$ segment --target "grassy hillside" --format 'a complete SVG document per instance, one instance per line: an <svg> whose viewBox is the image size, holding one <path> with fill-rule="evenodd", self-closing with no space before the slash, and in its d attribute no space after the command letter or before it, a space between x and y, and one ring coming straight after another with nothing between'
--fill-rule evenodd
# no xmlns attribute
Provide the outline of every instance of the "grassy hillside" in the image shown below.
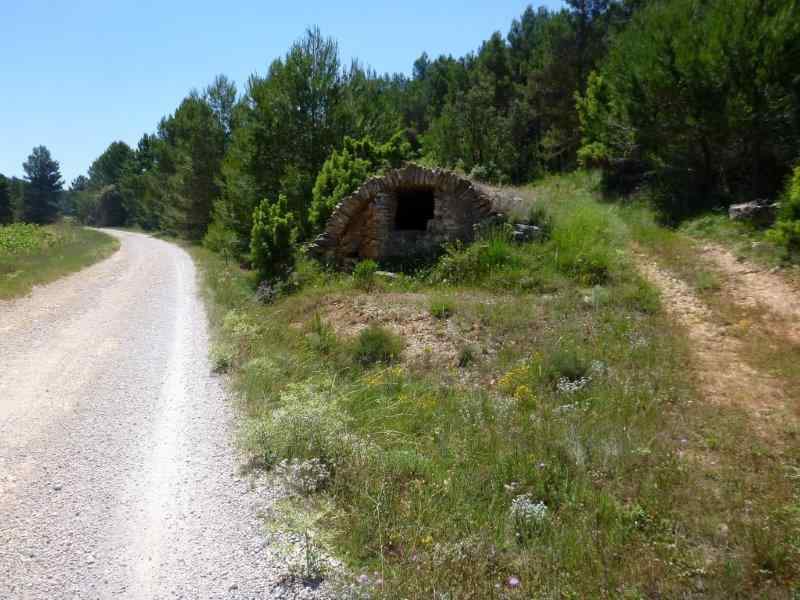
<svg viewBox="0 0 800 600"><path fill-rule="evenodd" d="M21 223L0 227L0 300L27 294L33 286L47 283L65 275L79 270L112 254L119 246L119 242L108 234L83 228L66 222L43 227Z"/></svg>
<svg viewBox="0 0 800 600"><path fill-rule="evenodd" d="M682 328L662 306L659 291L639 275L642 256L661 246L680 264L683 235L659 228L647 208L602 203L595 193L595 176L579 172L520 190L522 214L531 209L551 233L545 241L515 245L503 230L492 231L470 247L452 246L436 264L414 274L385 279L365 264L352 275L325 272L303 260L277 302L265 306L254 301L250 275L205 250L196 250L211 295L212 319L218 326L216 368L230 371L248 416L243 441L255 467L271 470L297 492L295 502L314 524L304 576L315 577L315 546L321 546L343 558L357 579L352 588L386 598L617 597L679 597L696 594L781 597L796 582L798 526L791 513L795 492L784 476L789 459L766 459L762 440L751 437L750 422L742 409L705 403L693 352Z"/></svg>

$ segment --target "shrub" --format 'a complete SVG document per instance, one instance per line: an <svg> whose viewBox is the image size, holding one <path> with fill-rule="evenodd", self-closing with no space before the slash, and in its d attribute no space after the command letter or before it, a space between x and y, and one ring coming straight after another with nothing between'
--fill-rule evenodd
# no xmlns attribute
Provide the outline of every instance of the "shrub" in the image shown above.
<svg viewBox="0 0 800 600"><path fill-rule="evenodd" d="M328 465L335 465L348 452L347 441L347 428L340 409L329 393L312 384L295 384L288 387L280 396L278 401L279 407L251 423L246 438L246 448L260 457L266 466L273 467L281 461L297 459L304 460L316 459Z"/></svg>
<svg viewBox="0 0 800 600"><path fill-rule="evenodd" d="M364 260L357 264L353 272L353 277L356 287L368 291L374 287L375 281L375 275L378 269L378 264L372 260Z"/></svg>
<svg viewBox="0 0 800 600"><path fill-rule="evenodd" d="M228 262L233 257L239 244L236 233L223 225L217 221L213 221L209 226L206 234L203 240L203 245L210 250L219 254Z"/></svg>
<svg viewBox="0 0 800 600"><path fill-rule="evenodd" d="M562 341L562 345L554 351L543 356L539 355L535 358L530 371L539 382L549 387L558 394L569 395L578 393L589 387L592 381L605 374L608 370L604 362L596 360L590 361L579 351L577 347Z"/></svg>
<svg viewBox="0 0 800 600"><path fill-rule="evenodd" d="M226 345L220 345L218 346L214 346L211 353L212 372L220 374L221 373L226 373L234 363L234 352L232 348Z"/></svg>
<svg viewBox="0 0 800 600"><path fill-rule="evenodd" d="M495 184L508 184L508 178L498 166L492 161L490 161L486 164L476 164L472 169L469 175L470 178L481 182L485 182Z"/></svg>
<svg viewBox="0 0 800 600"><path fill-rule="evenodd" d="M404 342L399 336L384 328L373 324L362 330L357 338L354 350L354 356L357 362L364 366L369 366L378 363L391 363L399 357L404 347Z"/></svg>
<svg viewBox="0 0 800 600"><path fill-rule="evenodd" d="M434 271L433 278L440 281L445 280L452 283L458 283L475 282L492 271L507 266L512 266L517 262L508 228L504 226L490 230L474 243L468 246L458 242L448 246Z"/></svg>
<svg viewBox="0 0 800 600"><path fill-rule="evenodd" d="M429 309L431 315L435 318L443 320L447 319L453 315L454 311L454 306L452 302L443 298L436 298L431 301Z"/></svg>
<svg viewBox="0 0 800 600"><path fill-rule="evenodd" d="M403 132L398 132L384 144L378 144L368 137L358 140L346 136L342 151L334 151L323 165L314 185L312 202L309 215L312 227L316 230L322 229L338 203L354 191L369 177L387 168L396 168L411 157L411 148Z"/></svg>
<svg viewBox="0 0 800 600"><path fill-rule="evenodd" d="M570 381L576 381L587 377L590 371L590 366L576 351L569 349L560 349L548 356L544 366L544 371L548 376L551 381L557 381L562 379L566 379Z"/></svg>
<svg viewBox="0 0 800 600"><path fill-rule="evenodd" d="M280 275L286 272L291 264L294 251L294 245L297 235L294 215L288 211L286 198L281 195L276 203L264 199L255 210L253 216L253 226L251 238L251 258L253 266L257 271L260 279L266 279Z"/></svg>
<svg viewBox="0 0 800 600"><path fill-rule="evenodd" d="M467 368L475 362L476 356L476 352L475 348L470 345L467 345L462 348L459 354L458 360L458 364L459 368Z"/></svg>
<svg viewBox="0 0 800 600"><path fill-rule="evenodd" d="M796 167L784 193L777 222L773 228L768 234L769 239L785 248L790 254L800 254L800 166Z"/></svg>
<svg viewBox="0 0 800 600"><path fill-rule="evenodd" d="M284 480L289 487L302 494L309 495L322 489L328 484L331 474L329 467L317 457L306 460L295 459L291 460L283 459L275 468L276 474Z"/></svg>

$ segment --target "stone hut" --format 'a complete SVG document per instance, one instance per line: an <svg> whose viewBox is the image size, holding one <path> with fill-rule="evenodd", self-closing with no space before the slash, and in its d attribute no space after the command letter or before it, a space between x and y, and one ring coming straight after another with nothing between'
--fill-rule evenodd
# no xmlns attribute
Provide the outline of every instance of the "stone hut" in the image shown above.
<svg viewBox="0 0 800 600"><path fill-rule="evenodd" d="M340 264L363 259L379 260L424 254L432 251L444 242L459 240L468 242L473 240L474 225L494 215L492 194L488 189L450 171L425 168L411 164L370 179L335 208L323 234L318 237L312 246L312 253Z"/></svg>

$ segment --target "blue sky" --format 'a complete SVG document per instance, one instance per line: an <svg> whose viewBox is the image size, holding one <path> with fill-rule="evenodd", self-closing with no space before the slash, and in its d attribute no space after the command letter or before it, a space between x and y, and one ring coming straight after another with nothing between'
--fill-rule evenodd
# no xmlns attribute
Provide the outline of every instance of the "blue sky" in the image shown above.
<svg viewBox="0 0 800 600"><path fill-rule="evenodd" d="M67 183L85 170L110 142L119 139L134 146L143 133L153 131L160 117L173 111L191 88L202 88L222 72L242 85L253 71L263 73L271 60L283 54L308 26L318 24L324 33L337 39L344 60L357 57L380 72L410 72L413 61L424 51L434 56L445 52L458 56L474 49L495 30L506 33L513 19L521 15L530 0L407 0L400 2L306 0L302 2L174 0L0 0L0 174L22 176L22 163L35 145L45 144L60 163ZM560 7L560 0L538 0L532 4Z"/></svg>

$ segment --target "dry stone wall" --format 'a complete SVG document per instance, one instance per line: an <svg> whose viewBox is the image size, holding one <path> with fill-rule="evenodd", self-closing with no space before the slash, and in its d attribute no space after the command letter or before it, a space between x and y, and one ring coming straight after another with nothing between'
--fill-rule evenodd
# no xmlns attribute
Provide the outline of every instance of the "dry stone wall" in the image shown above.
<svg viewBox="0 0 800 600"><path fill-rule="evenodd" d="M368 259L378 260L428 253L445 242L458 240L472 241L474 225L494 215L493 196L489 190L453 172L440 169L430 169L414 165L409 165L370 179L336 207L323 234L318 237L312 246L312 253L343 265L353 260ZM411 229L398 222L398 210L403 210L404 220L411 216L412 222L415 210L423 220ZM409 204L400 208L399 203ZM433 201L432 209L428 204Z"/></svg>

